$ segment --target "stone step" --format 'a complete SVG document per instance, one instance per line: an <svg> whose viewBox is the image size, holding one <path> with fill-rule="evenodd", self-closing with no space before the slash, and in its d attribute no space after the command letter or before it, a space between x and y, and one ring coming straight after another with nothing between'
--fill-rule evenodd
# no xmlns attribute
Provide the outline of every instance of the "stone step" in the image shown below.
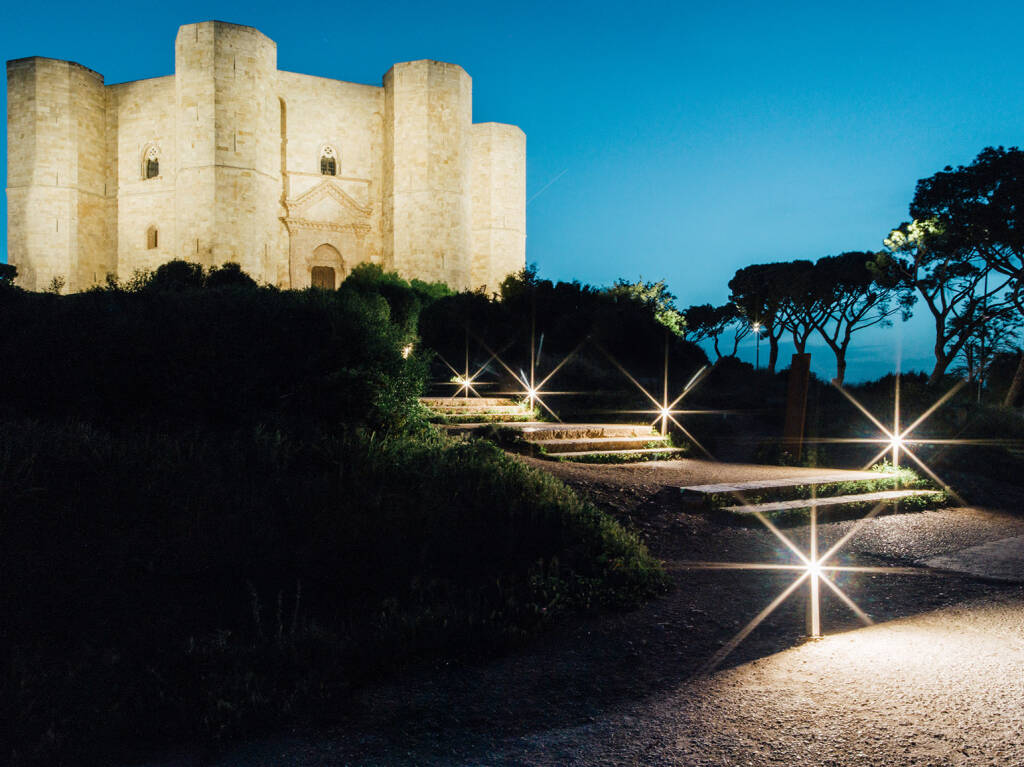
<svg viewBox="0 0 1024 767"><path fill-rule="evenodd" d="M668 456L685 452L682 448L671 447L660 447L656 448L645 448L610 450L599 450L553 453L549 456L557 459L578 460L594 457L608 456L613 457L621 457L651 455L661 455Z"/></svg>
<svg viewBox="0 0 1024 767"><path fill-rule="evenodd" d="M516 400L506 397L464 397L460 396L432 397L420 397L419 401L427 407L443 406L478 407L515 406L519 404Z"/></svg>
<svg viewBox="0 0 1024 767"><path fill-rule="evenodd" d="M531 423L536 414L529 411L520 411L513 413L498 413L476 412L456 414L436 414L438 419L443 419L442 424L458 424L464 428L484 426L495 423L506 423L511 426L526 423Z"/></svg>
<svg viewBox="0 0 1024 767"><path fill-rule="evenodd" d="M525 411L525 406L513 405L489 406L485 407L479 406L472 407L450 406L439 405L429 407L433 412L444 414L458 414L456 415L479 413L486 413L490 414L499 413L504 413L517 414Z"/></svg>
<svg viewBox="0 0 1024 767"><path fill-rule="evenodd" d="M531 440L535 444L541 446L547 452L551 454L557 454L601 451L632 450L642 449L648 447L665 447L666 438L659 435L635 436L592 437L557 439Z"/></svg>
<svg viewBox="0 0 1024 767"><path fill-rule="evenodd" d="M477 420L471 421L442 423L436 424L436 427L454 436L468 435L479 429L494 424ZM513 429L520 430L524 427L535 425L545 425L545 422L529 422L517 421L506 424L501 424Z"/></svg>
<svg viewBox="0 0 1024 767"><path fill-rule="evenodd" d="M746 493L763 489L779 487L793 487L803 484L824 484L834 482L854 482L866 479L883 479L888 475L879 471L836 471L829 474L816 474L800 477L781 477L770 479L754 479L743 482L725 482L718 484L693 484L680 488L683 493Z"/></svg>
<svg viewBox="0 0 1024 767"><path fill-rule="evenodd" d="M525 439L532 442L545 442L550 440L571 439L585 439L615 437L644 437L657 438L649 425L621 424L580 424L548 423L538 424L534 423L522 426L522 434Z"/></svg>
<svg viewBox="0 0 1024 767"><path fill-rule="evenodd" d="M878 480L887 478L887 474L881 472L865 471L840 471L824 474L755 480L740 482L688 486L680 488L685 497L689 495L697 499L703 496L737 492L750 492L760 490L855 481Z"/></svg>
<svg viewBox="0 0 1024 767"><path fill-rule="evenodd" d="M809 499L803 499L771 502L752 505L738 505L722 507L722 511L744 514L763 513L827 506L838 506L859 503L866 503L889 502L918 495L942 495L941 491L931 490L893 490L859 494Z"/></svg>

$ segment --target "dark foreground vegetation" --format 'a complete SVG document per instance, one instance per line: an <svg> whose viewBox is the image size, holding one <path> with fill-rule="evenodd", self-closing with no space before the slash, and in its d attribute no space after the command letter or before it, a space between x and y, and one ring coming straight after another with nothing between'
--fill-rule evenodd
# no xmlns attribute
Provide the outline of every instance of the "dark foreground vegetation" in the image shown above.
<svg viewBox="0 0 1024 767"><path fill-rule="evenodd" d="M214 741L339 712L353 686L412 662L490 652L520 641L566 611L629 606L665 587L665 575L634 536L550 477L526 468L484 442L450 443L425 424L417 399L427 367L421 355L401 356L415 331L419 307L436 297L436 286L407 286L372 271L336 292L284 292L258 287L232 267L208 273L178 261L130 284L69 296L30 294L0 284L0 360L0 564L1 738L4 762L57 764L111 763L183 740Z"/></svg>
<svg viewBox="0 0 1024 767"><path fill-rule="evenodd" d="M372 266L357 267L338 291L283 291L258 286L232 263L210 270L181 262L79 295L29 294L12 287L13 268L0 264L0 758L20 765L116 763L183 740L212 742L339 714L354 686L412 663L440 661L507 648L566 612L633 605L666 587L666 575L634 536L550 477L530 470L484 441L449 443L429 427L417 399L430 378L451 394L465 377L479 394L522 393L535 382L542 405L568 420L654 420L659 407L690 385L671 436L693 456L853 468L878 458L878 445L831 440L885 436L837 387L810 377L802 452L780 442L789 378L778 345L787 336L801 354L817 334L836 356L836 384L843 383L847 350L860 331L925 307L935 323L934 369L901 378L900 424L911 424L965 377L969 380L913 431L913 452L942 476L968 472L1014 483L1024 476L1024 420L1013 407L1024 393L1024 355L1019 354L1024 248L1017 212L1024 184L1024 152L999 148L919 182L907 222L889 233L884 250L745 267L729 282L730 302L679 309L664 282L618 282L606 288L540 279L532 267L506 279L496 297L403 279ZM891 376L846 390L889 428L895 420L897 380ZM739 344L754 333L766 340L766 370L737 360Z"/></svg>

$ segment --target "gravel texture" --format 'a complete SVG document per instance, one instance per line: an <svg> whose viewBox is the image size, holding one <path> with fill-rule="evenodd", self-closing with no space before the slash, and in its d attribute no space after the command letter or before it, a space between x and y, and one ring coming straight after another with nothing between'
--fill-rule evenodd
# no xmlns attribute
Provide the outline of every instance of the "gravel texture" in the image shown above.
<svg viewBox="0 0 1024 767"><path fill-rule="evenodd" d="M959 551L926 559L922 564L934 568L940 568L1013 582L1024 582L1024 536L1018 536L981 544Z"/></svg>
<svg viewBox="0 0 1024 767"><path fill-rule="evenodd" d="M845 765L1024 765L1024 584L922 566L922 561L1024 536L1024 489L957 476L953 485L974 506L877 517L862 525L836 558L839 563L900 568L900 573L842 574L836 581L877 624L866 628L840 600L822 592L823 641L804 642L805 590L798 591L758 627L709 675L697 675L712 657L796 577L790 572L691 569L693 561L790 562L794 557L766 528L726 526L682 509L678 486L817 473L821 470L722 464L690 460L630 465L572 465L522 459L556 473L639 533L671 573L677 588L637 610L564 621L519 650L492 660L449 659L364 689L337 717L333 729L276 735L220 755L186 753L149 764L172 767L201 763L232 767L272 765ZM857 521L821 524L821 547L841 539ZM798 546L807 547L805 527L783 530Z"/></svg>

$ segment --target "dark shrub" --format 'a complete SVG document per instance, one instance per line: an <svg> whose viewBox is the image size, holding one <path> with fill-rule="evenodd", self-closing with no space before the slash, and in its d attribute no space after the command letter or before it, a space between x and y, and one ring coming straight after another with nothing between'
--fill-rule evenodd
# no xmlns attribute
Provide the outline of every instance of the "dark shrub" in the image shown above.
<svg viewBox="0 0 1024 767"><path fill-rule="evenodd" d="M348 435L297 440L262 428L231 434L163 435L143 430L118 436L84 424L49 425L7 418L0 421L0 601L4 647L11 662L0 682L0 740L48 764L67 753L75 764L105 760L111 752L174 737L222 737L309 716L360 680L420 656L458 656L515 643L564 610L628 605L665 587L665 577L637 539L550 476L525 467L486 443Z"/></svg>
<svg viewBox="0 0 1024 767"><path fill-rule="evenodd" d="M131 423L141 418L156 423L234 426L272 420L390 427L412 416L422 382L422 362L401 357L406 335L390 321L388 305L381 297L353 292L284 292L269 288L239 290L240 280L233 287L194 289L174 268L138 290L101 290L61 297L30 293L7 294L2 303L5 332L0 335L0 359L18 359L0 378L0 401L17 412L49 416L74 416L110 423Z"/></svg>

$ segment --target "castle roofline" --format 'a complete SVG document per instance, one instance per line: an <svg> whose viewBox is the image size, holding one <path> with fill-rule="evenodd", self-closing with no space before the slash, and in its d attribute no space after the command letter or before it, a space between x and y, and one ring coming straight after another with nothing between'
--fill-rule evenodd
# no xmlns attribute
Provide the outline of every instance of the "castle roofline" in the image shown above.
<svg viewBox="0 0 1024 767"><path fill-rule="evenodd" d="M278 69L278 72L282 74L311 79L323 80L328 82L373 89L378 90L382 90L383 86L369 83L362 83L323 76L297 72L290 70Z"/></svg>
<svg viewBox="0 0 1024 767"><path fill-rule="evenodd" d="M29 63L42 62L70 65L93 75L103 81L103 75L97 71L73 61L41 56L30 56L8 60L6 64L8 70L18 67L20 65L28 65Z"/></svg>
<svg viewBox="0 0 1024 767"><path fill-rule="evenodd" d="M506 123L495 121L484 121L478 123L474 122L472 127L493 127L502 129L506 129L518 132L525 136L525 133L520 126L513 124Z"/></svg>
<svg viewBox="0 0 1024 767"><path fill-rule="evenodd" d="M182 25L178 29L179 36L184 29L209 24L215 27L229 27L254 32L276 46L276 42L271 38L257 28L249 25L239 24L233 22L211 19L213 20L205 20Z"/></svg>
<svg viewBox="0 0 1024 767"><path fill-rule="evenodd" d="M107 83L107 87L114 88L121 86L159 80L173 80L175 76L173 73L169 75L161 75L149 77L139 78L133 80L117 82L118 83Z"/></svg>
<svg viewBox="0 0 1024 767"><path fill-rule="evenodd" d="M455 68L461 71L468 76L468 72L460 65L455 63L431 59L420 59L394 63L389 69L385 76L397 68L418 64L425 63Z"/></svg>

